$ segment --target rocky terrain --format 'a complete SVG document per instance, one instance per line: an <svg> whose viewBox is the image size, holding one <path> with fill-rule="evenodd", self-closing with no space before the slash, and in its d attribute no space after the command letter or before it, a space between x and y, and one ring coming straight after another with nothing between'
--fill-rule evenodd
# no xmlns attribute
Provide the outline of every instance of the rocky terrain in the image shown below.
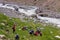
<svg viewBox="0 0 60 40"><path fill-rule="evenodd" d="M60 12L57 12L50 10L45 9L40 7L34 6L30 5L32 6L24 5L19 4L18 6L17 2L15 5L13 1L13 3L7 2L9 3L3 3L1 4L0 2L0 11L2 14L3 12L5 16L6 15L10 17L19 18L24 21L23 19L29 18L28 19L30 20L31 19L35 21L38 21L39 23L41 19L44 21L41 21L42 22L48 21L54 23L55 24L56 23L58 26L60 23L59 21L60 19ZM54 21L54 22L52 21L53 19ZM38 17L41 16L43 17ZM38 16L37 17L37 15L38 15ZM44 17L45 17L45 18L44 19ZM48 17L48 18L47 19L47 17ZM50 17L50 18L49 19L49 17ZM57 19L56 20L56 18L57 18ZM59 19L58 19L58 18L59 18Z"/></svg>
<svg viewBox="0 0 60 40"><path fill-rule="evenodd" d="M3 3L14 4L21 6L21 5L32 6L36 6L40 8L39 11L43 11L38 14L39 15L41 16L41 15L50 17L59 18L60 18L60 1L58 0L0 0L0 3ZM37 9L37 11L38 11L38 10ZM15 13L16 13L16 12L15 11Z"/></svg>
<svg viewBox="0 0 60 40"><path fill-rule="evenodd" d="M36 9L36 11L35 9L36 15L32 15L32 16L37 17L35 16L37 15L41 16L46 17L59 18L60 18L60 12L56 12L44 9L43 9L39 8L41 9ZM18 12L18 11L6 8L0 8L0 12L1 12L10 17L20 18L22 15L23 17L28 16L23 13ZM27 7L26 9L28 9ZM29 14L29 13L28 12L28 14Z"/></svg>
<svg viewBox="0 0 60 40"><path fill-rule="evenodd" d="M32 6L30 5L41 7L49 10L58 11L59 13L60 9L60 0L0 0L0 2L11 3L18 4L27 5Z"/></svg>

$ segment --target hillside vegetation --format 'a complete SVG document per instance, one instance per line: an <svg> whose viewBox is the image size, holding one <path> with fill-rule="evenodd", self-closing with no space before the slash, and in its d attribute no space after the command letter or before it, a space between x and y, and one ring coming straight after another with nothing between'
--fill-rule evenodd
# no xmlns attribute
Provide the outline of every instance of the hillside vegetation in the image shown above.
<svg viewBox="0 0 60 40"><path fill-rule="evenodd" d="M60 28L55 27L51 25L44 26L44 24L42 25L43 24L36 22L38 23L35 23L32 21L27 22L29 21L25 22L23 22L18 18L10 18L2 14L0 14L0 35L5 35L6 36L6 40L11 39L9 40L14 40L15 35L18 33L20 37L20 40L60 40L60 39L55 37L55 36L59 35L57 36L60 36ZM39 35L39 36L30 35L29 32L29 30L33 29L35 32L37 27L40 27L41 28L42 36ZM15 21L16 25L16 32L14 34L12 31L12 27ZM26 26L29 27L27 28L29 29L24 31L22 29L21 31L22 27ZM7 28L9 31L9 33L6 33Z"/></svg>

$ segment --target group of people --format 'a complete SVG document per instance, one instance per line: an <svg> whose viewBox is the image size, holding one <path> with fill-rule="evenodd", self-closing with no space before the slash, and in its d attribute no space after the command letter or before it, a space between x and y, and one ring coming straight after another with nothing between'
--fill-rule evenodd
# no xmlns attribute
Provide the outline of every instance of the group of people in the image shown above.
<svg viewBox="0 0 60 40"><path fill-rule="evenodd" d="M16 24L14 23L12 28L13 32L14 34L16 30ZM15 40L19 40L19 35L17 33L15 36Z"/></svg>
<svg viewBox="0 0 60 40"><path fill-rule="evenodd" d="M35 32L32 28L31 30L30 28L29 33L31 35L39 36L38 35L42 36L42 33L40 28L38 26ZM23 27L22 30L28 30L28 28L27 27Z"/></svg>
<svg viewBox="0 0 60 40"><path fill-rule="evenodd" d="M41 30L37 29L34 33L34 30L30 30L29 33L31 35L33 35L38 36L38 35L42 36L42 34Z"/></svg>
<svg viewBox="0 0 60 40"><path fill-rule="evenodd" d="M40 28L38 26L36 29L36 31L35 31L31 29L29 30L29 34L32 35L38 36L38 35L42 36L42 33ZM16 29L16 24L14 24L12 28L13 32L14 33ZM19 40L19 35L17 34L16 33L15 40ZM24 26L25 27L22 27L23 32L24 30L28 30L28 27Z"/></svg>

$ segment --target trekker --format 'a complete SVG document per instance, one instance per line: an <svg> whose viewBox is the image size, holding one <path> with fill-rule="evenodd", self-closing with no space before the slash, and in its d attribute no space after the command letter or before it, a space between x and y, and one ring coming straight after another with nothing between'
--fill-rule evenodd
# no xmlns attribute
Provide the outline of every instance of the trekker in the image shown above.
<svg viewBox="0 0 60 40"><path fill-rule="evenodd" d="M42 36L42 32L40 32L40 36Z"/></svg>
<svg viewBox="0 0 60 40"><path fill-rule="evenodd" d="M38 36L39 33L37 31L33 34L36 36Z"/></svg>
<svg viewBox="0 0 60 40"><path fill-rule="evenodd" d="M26 26L21 29L23 30L27 30L28 28Z"/></svg>
<svg viewBox="0 0 60 40"><path fill-rule="evenodd" d="M16 24L14 24L12 28L13 30L13 34L15 32L16 28Z"/></svg>
<svg viewBox="0 0 60 40"><path fill-rule="evenodd" d="M35 34L34 33L34 30L30 30L29 33L31 35Z"/></svg>
<svg viewBox="0 0 60 40"><path fill-rule="evenodd" d="M39 27L37 27L37 29L35 33L33 34L36 36L38 36L40 34L41 37L42 35L42 33Z"/></svg>
<svg viewBox="0 0 60 40"><path fill-rule="evenodd" d="M19 40L19 35L17 34L16 33L15 40Z"/></svg>
<svg viewBox="0 0 60 40"><path fill-rule="evenodd" d="M38 35L39 33L41 37L42 35L42 33L40 28L38 26L37 29Z"/></svg>

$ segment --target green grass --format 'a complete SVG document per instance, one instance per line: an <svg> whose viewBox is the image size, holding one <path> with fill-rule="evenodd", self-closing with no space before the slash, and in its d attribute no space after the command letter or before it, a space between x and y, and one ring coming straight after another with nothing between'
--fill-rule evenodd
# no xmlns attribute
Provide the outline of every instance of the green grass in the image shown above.
<svg viewBox="0 0 60 40"><path fill-rule="evenodd" d="M0 28L0 34L6 35L6 38L9 38L10 40L14 40L14 37L16 33L18 33L20 37L20 40L60 40L59 38L55 38L56 35L59 35L60 37L60 29L56 27L51 26L51 25L46 26L42 26L45 24L41 25L41 23L34 23L33 21L27 22L22 22L19 18L15 18L9 19L10 18L2 14L0 14ZM30 29L29 30L31 29L34 29L36 32L36 27L40 26L38 27L43 28L45 29L41 29L43 35L42 36L38 36L30 35L29 34L28 30L27 30L23 31L24 30L18 30L20 29L24 26L26 26ZM16 32L14 34L12 31L12 27L15 21L16 25L17 23L16 28ZM9 29L9 32L11 33L7 34L5 30L8 29ZM4 23L6 25L2 25L1 23ZM52 31L54 33L49 33ZM7 24L8 24L8 25L7 26Z"/></svg>

